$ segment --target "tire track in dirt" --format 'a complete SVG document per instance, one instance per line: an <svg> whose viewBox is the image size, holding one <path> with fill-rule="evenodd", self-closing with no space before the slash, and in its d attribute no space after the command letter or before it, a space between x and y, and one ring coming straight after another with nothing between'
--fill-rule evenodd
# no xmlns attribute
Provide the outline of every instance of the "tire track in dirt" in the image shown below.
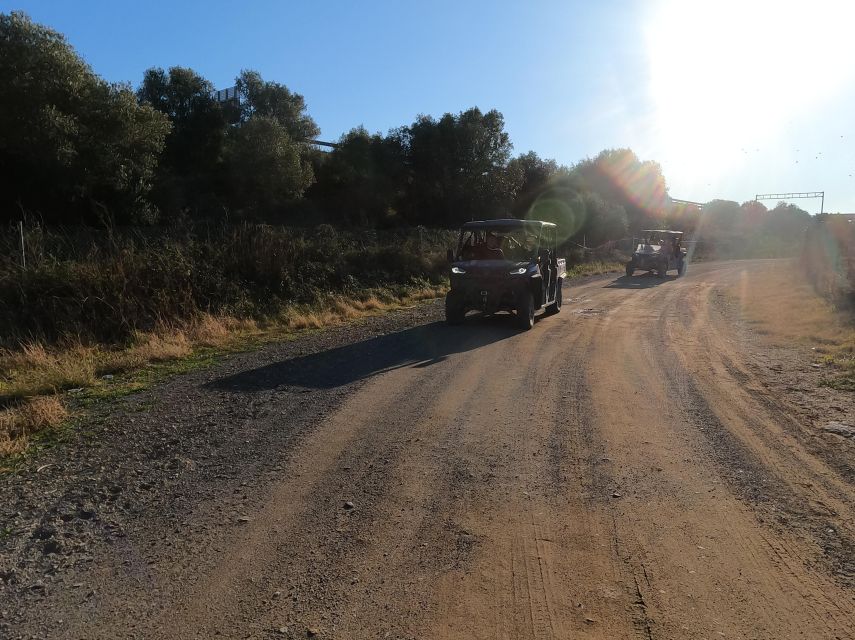
<svg viewBox="0 0 855 640"><path fill-rule="evenodd" d="M478 580L464 575L467 586L450 612L440 607L441 637L490 637L513 638L567 637L634 637L633 601L638 596L623 585L620 562L612 554L609 519L592 513L587 504L601 501L603 477L599 472L600 445L589 424L593 412L585 376L591 336L597 325L587 321L603 314L591 314L556 324L538 339L543 347L531 350L535 355L525 379L533 381L519 390L534 400L525 404L529 411L508 422L510 429L493 433L499 441L508 440L509 456L502 462L506 473L517 472L499 485L520 487L515 500L504 498L501 509L521 515L509 518L503 529L492 533L479 546L480 560L492 567L490 574L492 600L484 604L470 594L479 594ZM481 511L493 511L491 496L486 496ZM497 576L496 558L508 557ZM470 573L479 574L477 557ZM609 608L600 606L605 593ZM431 638L436 628L424 634ZM491 620L491 624L473 622Z"/></svg>

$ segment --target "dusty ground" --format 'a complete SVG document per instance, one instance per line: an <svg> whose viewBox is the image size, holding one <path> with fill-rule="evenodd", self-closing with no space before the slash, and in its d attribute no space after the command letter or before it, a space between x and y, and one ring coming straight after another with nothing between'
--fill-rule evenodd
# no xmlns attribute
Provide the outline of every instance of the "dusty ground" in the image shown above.
<svg viewBox="0 0 855 640"><path fill-rule="evenodd" d="M441 304L431 304L228 359L213 370L184 377L133 398L58 451L43 453L20 475L0 477L0 636L59 638L294 638L314 635L325 638L855 638L855 438L825 431L828 422L855 424L853 395L820 388L809 345L775 347L744 322L740 286L782 268L778 262L756 261L696 266L685 279L599 278L568 287L564 311L519 334L506 318L474 319L456 328L440 324Z"/></svg>

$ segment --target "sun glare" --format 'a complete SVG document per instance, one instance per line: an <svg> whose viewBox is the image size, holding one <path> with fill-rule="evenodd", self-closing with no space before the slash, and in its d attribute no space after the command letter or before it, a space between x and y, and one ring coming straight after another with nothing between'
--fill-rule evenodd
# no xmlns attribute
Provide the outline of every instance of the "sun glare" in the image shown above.
<svg viewBox="0 0 855 640"><path fill-rule="evenodd" d="M653 105L657 151L670 176L684 185L700 184L737 165L752 151L781 134L789 120L830 99L853 75L855 59L849 50L848 40L855 13L855 3L821 0L808 3L767 0L724 0L713 2L665 0L651 12L645 33L650 69L649 88Z"/></svg>

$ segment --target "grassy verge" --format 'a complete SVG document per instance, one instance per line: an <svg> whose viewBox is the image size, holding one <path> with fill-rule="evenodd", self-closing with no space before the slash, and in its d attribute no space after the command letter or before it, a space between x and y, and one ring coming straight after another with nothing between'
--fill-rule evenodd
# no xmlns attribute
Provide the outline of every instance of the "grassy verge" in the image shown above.
<svg viewBox="0 0 855 640"><path fill-rule="evenodd" d="M810 347L814 354L813 363L825 370L821 384L838 390L855 391L855 325L850 314L836 308L826 299L818 294L794 259L784 269L779 264L756 270L744 272L738 289L732 293L739 301L744 316L758 332L774 343L784 345L798 344Z"/></svg>
<svg viewBox="0 0 855 640"><path fill-rule="evenodd" d="M314 304L294 305L263 321L204 314L187 323L162 326L151 332L137 332L129 342L122 346L87 345L79 342L50 346L35 342L25 343L20 350L0 350L0 457L7 458L24 454L33 443L48 441L92 403L132 393L170 376L208 366L224 353L251 349L272 341L290 339L307 331L337 325L375 314L400 308L443 295L446 287L440 285L390 287L369 289L359 296L327 295Z"/></svg>

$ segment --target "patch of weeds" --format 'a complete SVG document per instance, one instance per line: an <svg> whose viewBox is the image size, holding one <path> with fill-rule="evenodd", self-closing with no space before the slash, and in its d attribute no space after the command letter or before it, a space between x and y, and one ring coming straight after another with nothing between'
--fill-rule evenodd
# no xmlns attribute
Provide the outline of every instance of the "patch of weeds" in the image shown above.
<svg viewBox="0 0 855 640"><path fill-rule="evenodd" d="M855 392L855 374L851 373L850 374L828 378L824 378L820 380L819 385L840 391Z"/></svg>
<svg viewBox="0 0 855 640"><path fill-rule="evenodd" d="M823 377L820 381L820 386L822 386L842 391L855 391L855 360L851 357L838 355L837 357L831 356L824 356L823 361L827 366L832 367L838 371L837 375L830 377Z"/></svg>

